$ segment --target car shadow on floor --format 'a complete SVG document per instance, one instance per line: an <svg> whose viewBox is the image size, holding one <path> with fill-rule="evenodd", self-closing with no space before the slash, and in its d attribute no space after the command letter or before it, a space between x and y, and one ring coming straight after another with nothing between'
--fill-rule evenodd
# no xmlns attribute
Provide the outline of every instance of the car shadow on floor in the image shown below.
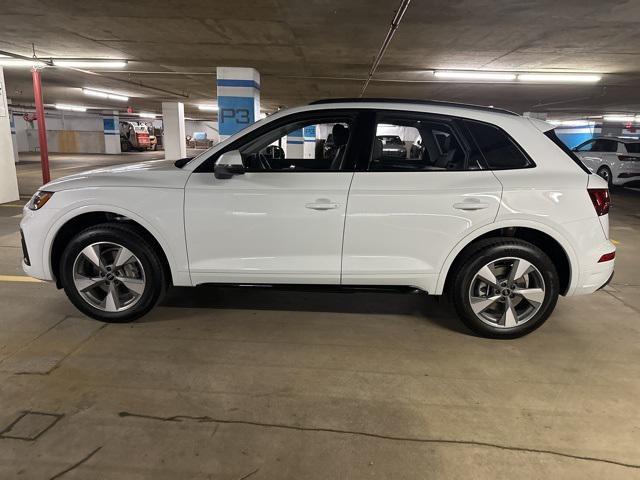
<svg viewBox="0 0 640 480"><path fill-rule="evenodd" d="M458 319L452 307L443 297L429 296L422 293L408 293L389 291L361 291L355 290L335 291L286 289L269 287L233 287L214 285L203 285L196 287L170 287L160 307L168 307L166 314L157 313L146 316L141 321L155 322L175 317L169 312L175 308L219 309L257 311L265 310L299 312L316 312L382 315L410 315L426 320L443 328L460 333L470 333Z"/></svg>

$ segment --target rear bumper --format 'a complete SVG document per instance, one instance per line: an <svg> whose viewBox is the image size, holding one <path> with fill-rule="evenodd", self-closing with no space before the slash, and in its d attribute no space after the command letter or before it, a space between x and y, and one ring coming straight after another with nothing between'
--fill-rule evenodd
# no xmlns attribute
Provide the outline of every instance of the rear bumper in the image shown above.
<svg viewBox="0 0 640 480"><path fill-rule="evenodd" d="M598 263L589 269L582 272L579 284L578 285L572 295L581 295L593 293L607 285L612 279L614 271L614 266L615 260L599 263Z"/></svg>

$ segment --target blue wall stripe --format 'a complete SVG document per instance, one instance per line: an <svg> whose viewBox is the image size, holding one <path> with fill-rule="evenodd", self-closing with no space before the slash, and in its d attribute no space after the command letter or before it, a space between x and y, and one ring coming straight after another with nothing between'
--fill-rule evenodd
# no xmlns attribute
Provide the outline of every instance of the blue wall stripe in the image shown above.
<svg viewBox="0 0 640 480"><path fill-rule="evenodd" d="M252 80L228 79L217 79L217 86L228 87L250 87L260 90L260 85L256 81Z"/></svg>

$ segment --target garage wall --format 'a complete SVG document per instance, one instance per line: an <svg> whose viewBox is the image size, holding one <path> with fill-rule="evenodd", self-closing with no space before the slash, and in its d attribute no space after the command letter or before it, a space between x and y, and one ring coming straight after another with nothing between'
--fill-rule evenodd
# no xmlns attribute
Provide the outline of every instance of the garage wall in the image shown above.
<svg viewBox="0 0 640 480"><path fill-rule="evenodd" d="M186 135L194 136L193 135L194 132L203 132L207 134L207 139L211 140L215 143L219 143L219 134L217 126L217 122L211 121L189 120L185 120L185 131Z"/></svg>
<svg viewBox="0 0 640 480"><path fill-rule="evenodd" d="M50 152L63 153L105 153L105 147L101 115L92 115L47 113L45 117L47 133L48 148ZM16 138L19 152L35 152L39 151L37 122L26 122L22 115L14 114L14 118L16 130Z"/></svg>

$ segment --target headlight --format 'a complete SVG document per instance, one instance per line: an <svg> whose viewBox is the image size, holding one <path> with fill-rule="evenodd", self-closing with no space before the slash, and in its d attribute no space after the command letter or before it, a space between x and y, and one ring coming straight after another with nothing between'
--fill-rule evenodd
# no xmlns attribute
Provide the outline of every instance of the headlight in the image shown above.
<svg viewBox="0 0 640 480"><path fill-rule="evenodd" d="M30 200L27 207L31 210L38 210L44 206L49 200L53 196L54 192L42 191L37 191Z"/></svg>

